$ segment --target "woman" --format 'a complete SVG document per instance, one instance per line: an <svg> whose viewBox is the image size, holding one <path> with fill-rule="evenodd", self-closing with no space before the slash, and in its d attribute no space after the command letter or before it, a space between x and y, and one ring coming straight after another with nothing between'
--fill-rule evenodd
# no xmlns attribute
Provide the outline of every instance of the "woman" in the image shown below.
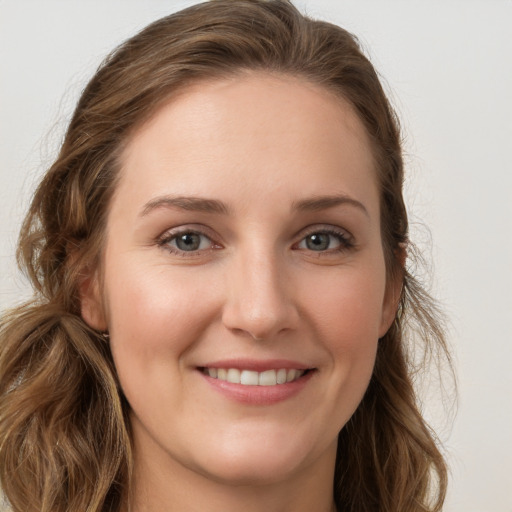
<svg viewBox="0 0 512 512"><path fill-rule="evenodd" d="M332 25L305 18L287 1L214 0L159 20L122 45L102 65L82 94L58 157L37 190L20 236L19 257L37 292L35 300L3 317L1 337L0 473L3 490L15 511L269 510L274 511L434 511L442 508L446 485L446 467L432 434L420 414L412 386L404 324L417 327L428 349L446 347L431 300L405 268L407 248L407 216L402 196L403 171L398 125L373 68L348 32Z"/></svg>

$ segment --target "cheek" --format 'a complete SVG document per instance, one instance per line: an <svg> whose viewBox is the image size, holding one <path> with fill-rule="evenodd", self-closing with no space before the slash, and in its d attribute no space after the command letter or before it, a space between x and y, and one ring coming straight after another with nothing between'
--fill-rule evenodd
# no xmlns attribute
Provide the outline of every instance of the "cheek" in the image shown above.
<svg viewBox="0 0 512 512"><path fill-rule="evenodd" d="M337 307L334 307L332 302L325 307L323 316L320 320L330 355L339 380L357 388L359 380L365 386L371 375L373 368L378 341L378 328L380 317L380 311L376 306L372 314L369 301L365 301L366 297L362 293L359 297L349 293L338 294Z"/></svg>
<svg viewBox="0 0 512 512"><path fill-rule="evenodd" d="M325 280L322 293L317 287L322 283L317 280L316 287L317 292L309 298L310 312L314 322L317 337L323 344L329 356L330 388L326 390L328 401L333 405L332 416L338 418L337 424L340 428L346 423L361 401L368 385L373 371L378 343L385 284L383 266L375 265L375 272L370 265L356 272L341 272L335 280L331 274L330 280Z"/></svg>
<svg viewBox="0 0 512 512"><path fill-rule="evenodd" d="M170 273L165 267L153 267L136 263L123 266L122 261L117 264L108 277L109 289L107 290L108 318L112 351L119 376L124 388L128 386L135 388L142 383L137 381L148 378L159 379L158 374L169 375L170 365L176 369L180 366L182 356L193 347L215 315L211 297L196 283L191 283L183 273Z"/></svg>
<svg viewBox="0 0 512 512"><path fill-rule="evenodd" d="M364 349L367 343L372 345L377 341L382 318L382 310L385 288L384 265L368 265L352 269L340 269L338 273L333 272L320 279L316 276L315 281L311 280L309 288L315 291L304 298L303 302L308 304L307 308L315 319L316 328L323 332L325 337L333 351L350 352L358 352Z"/></svg>

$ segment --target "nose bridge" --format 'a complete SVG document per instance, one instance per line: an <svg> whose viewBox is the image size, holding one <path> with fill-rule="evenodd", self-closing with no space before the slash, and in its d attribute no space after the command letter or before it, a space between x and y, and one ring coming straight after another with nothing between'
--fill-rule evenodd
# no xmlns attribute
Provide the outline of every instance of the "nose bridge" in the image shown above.
<svg viewBox="0 0 512 512"><path fill-rule="evenodd" d="M237 251L229 271L228 284L229 292L224 311L224 323L230 329L248 334L255 339L266 339L282 331L293 327L298 317L292 296L288 292L289 287L286 279L285 262L272 245L268 243L250 243Z"/></svg>

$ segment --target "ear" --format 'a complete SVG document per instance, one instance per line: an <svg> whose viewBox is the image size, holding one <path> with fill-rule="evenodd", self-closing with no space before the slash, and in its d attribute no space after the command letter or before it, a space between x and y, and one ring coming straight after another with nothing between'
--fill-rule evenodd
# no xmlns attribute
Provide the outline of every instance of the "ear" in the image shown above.
<svg viewBox="0 0 512 512"><path fill-rule="evenodd" d="M105 316L98 273L96 271L91 273L87 272L83 279L81 281L79 287L81 310L81 315L84 321L92 328L101 332L107 331L108 327Z"/></svg>
<svg viewBox="0 0 512 512"><path fill-rule="evenodd" d="M379 338L382 338L388 331L396 317L402 292L407 252L405 244L401 244L395 253L395 258L398 264L395 272L390 276L386 285L386 290L383 302L381 321L379 332Z"/></svg>

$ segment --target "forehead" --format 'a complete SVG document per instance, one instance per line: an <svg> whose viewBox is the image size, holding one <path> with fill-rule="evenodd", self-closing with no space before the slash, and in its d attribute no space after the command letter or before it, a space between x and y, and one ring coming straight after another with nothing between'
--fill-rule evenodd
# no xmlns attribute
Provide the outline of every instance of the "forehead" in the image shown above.
<svg viewBox="0 0 512 512"><path fill-rule="evenodd" d="M135 187L139 197L165 193L225 196L229 201L230 189L235 184L243 190L266 194L288 188L291 196L305 194L308 187L311 194L330 191L356 195L370 187L376 193L374 163L370 143L365 128L348 102L323 88L299 78L259 72L250 72L229 78L200 82L180 91L156 111L149 120L135 131L122 154L120 188ZM333 191L331 187L339 185L340 190ZM233 201L238 192L233 189Z"/></svg>

